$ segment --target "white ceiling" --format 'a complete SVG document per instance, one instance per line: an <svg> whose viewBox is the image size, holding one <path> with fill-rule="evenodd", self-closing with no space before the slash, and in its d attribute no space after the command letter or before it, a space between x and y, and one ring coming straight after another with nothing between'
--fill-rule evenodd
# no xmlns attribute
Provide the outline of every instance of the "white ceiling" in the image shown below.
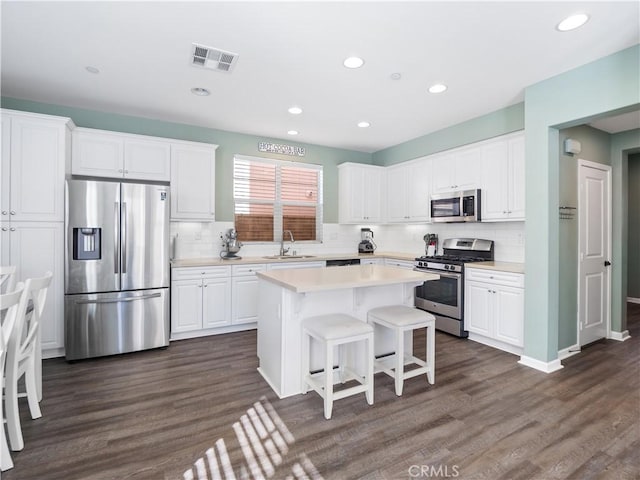
<svg viewBox="0 0 640 480"><path fill-rule="evenodd" d="M2 0L1 91L4 96L169 121L281 139L373 152L522 101L525 87L640 42L639 2L264 2L18 2ZM240 54L231 74L200 69L190 65L191 44L195 42ZM592 19L577 31L561 33L554 26L567 15L580 11L589 13ZM355 54L365 59L365 66L355 71L343 68L342 59ZM439 81L450 87L441 95L427 94L427 87ZM197 97L189 92L192 87L204 87L212 91L209 97ZM305 110L296 117L286 111L294 104ZM372 127L363 130L355 125L362 120L370 121ZM86 66L98 67L100 74L87 73ZM286 136L290 128L301 132L297 137ZM390 79L392 73L401 73L401 80Z"/></svg>

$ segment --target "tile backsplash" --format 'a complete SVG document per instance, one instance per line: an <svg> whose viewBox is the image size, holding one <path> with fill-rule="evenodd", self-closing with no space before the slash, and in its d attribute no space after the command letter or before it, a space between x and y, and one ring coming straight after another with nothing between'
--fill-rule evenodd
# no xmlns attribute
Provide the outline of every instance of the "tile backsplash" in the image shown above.
<svg viewBox="0 0 640 480"><path fill-rule="evenodd" d="M366 226L372 229L378 251L403 252L416 256L423 255L425 251L423 236L427 233L438 234L440 254L442 240L455 237L486 238L494 241L494 257L498 261L524 262L524 222L468 223L466 224L409 224L387 225L355 225L323 224L323 243L296 242L293 248L300 254L330 254L355 253L360 239L360 228ZM215 222L209 223L187 222L171 222L172 258L189 258L218 257L222 249L222 237L227 230L233 227L233 222ZM239 255L252 257L278 254L279 243L254 243L243 245Z"/></svg>

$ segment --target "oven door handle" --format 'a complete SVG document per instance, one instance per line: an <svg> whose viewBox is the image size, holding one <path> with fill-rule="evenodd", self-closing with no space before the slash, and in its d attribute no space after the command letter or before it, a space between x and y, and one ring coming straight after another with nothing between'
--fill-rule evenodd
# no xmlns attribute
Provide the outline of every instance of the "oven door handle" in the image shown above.
<svg viewBox="0 0 640 480"><path fill-rule="evenodd" d="M442 277L457 279L458 279L463 275L460 273L448 273L443 271L437 270L428 270L417 268L414 267L413 270L416 271L426 273L431 273L436 274Z"/></svg>

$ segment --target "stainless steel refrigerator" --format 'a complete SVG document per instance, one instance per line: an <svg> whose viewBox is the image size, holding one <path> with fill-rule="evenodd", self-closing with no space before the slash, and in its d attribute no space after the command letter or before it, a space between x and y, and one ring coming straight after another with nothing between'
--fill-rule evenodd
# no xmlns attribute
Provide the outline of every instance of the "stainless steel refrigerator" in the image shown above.
<svg viewBox="0 0 640 480"><path fill-rule="evenodd" d="M169 339L169 186L159 185L83 180L67 180L65 192L65 246L65 344L66 360L72 360L109 355L167 346Z"/></svg>

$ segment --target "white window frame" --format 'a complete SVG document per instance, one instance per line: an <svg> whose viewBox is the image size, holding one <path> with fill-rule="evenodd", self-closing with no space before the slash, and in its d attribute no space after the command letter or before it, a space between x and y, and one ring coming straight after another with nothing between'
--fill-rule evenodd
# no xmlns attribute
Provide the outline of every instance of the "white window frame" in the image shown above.
<svg viewBox="0 0 640 480"><path fill-rule="evenodd" d="M283 206L316 206L316 239L312 240L296 241L296 243L322 243L323 229L323 166L315 164L283 160L264 157L259 157L235 154L233 158L234 162L232 166L232 177L233 183L232 187L234 218L235 220L236 206L236 202L273 205L274 209L274 230L273 234L274 238L274 242L250 241L244 242L253 244L266 243L277 243L281 242L283 234ZM275 194L276 198L274 202L263 200L265 199L236 199L235 194L235 161L237 160L276 165L276 190ZM319 171L318 182L318 199L314 202L288 201L282 201L281 196L281 180L280 169L282 166L308 169Z"/></svg>

